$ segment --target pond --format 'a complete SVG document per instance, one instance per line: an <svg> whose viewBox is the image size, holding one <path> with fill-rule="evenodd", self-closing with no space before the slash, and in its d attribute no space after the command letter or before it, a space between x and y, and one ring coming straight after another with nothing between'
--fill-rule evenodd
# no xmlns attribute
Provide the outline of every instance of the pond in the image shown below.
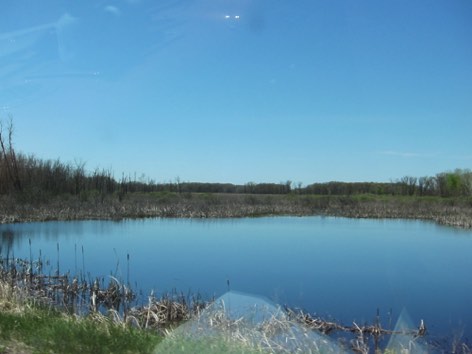
<svg viewBox="0 0 472 354"><path fill-rule="evenodd" d="M0 225L2 256L29 258L31 252L34 258L41 256L50 260L50 272L56 272L58 265L61 273L86 274L90 277L112 275L142 291L143 302L152 289L158 294L175 289L185 292L199 293L206 297L219 296L229 289L265 296L280 304L303 309L347 324L373 322L378 308L385 327L393 326L401 311L406 308L416 327L423 318L431 335L439 337L463 334L465 338L472 338L472 231L439 226L430 222L395 220L375 220L320 217L264 217L256 218L197 220L193 219L156 219L108 221L49 222Z"/></svg>

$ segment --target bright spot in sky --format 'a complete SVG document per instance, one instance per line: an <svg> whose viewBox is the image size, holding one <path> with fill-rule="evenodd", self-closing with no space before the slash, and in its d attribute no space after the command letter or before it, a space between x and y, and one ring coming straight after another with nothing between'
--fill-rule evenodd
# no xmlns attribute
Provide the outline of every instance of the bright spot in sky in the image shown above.
<svg viewBox="0 0 472 354"><path fill-rule="evenodd" d="M241 16L237 15L233 17L236 19L239 19L240 17Z"/></svg>
<svg viewBox="0 0 472 354"><path fill-rule="evenodd" d="M225 15L225 19L229 19L231 17L229 15Z"/></svg>

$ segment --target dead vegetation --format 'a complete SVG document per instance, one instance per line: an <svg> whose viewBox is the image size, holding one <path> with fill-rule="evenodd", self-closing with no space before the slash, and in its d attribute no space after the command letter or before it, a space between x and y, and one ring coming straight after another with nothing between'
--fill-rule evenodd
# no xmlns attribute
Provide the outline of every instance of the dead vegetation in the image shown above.
<svg viewBox="0 0 472 354"><path fill-rule="evenodd" d="M379 322L374 325L359 326L356 322L351 326L345 326L313 317L300 311L284 309L254 298L255 303L251 303L252 297L230 292L217 299L198 315L171 333L168 339L162 342L158 352L171 353L184 346L190 346L203 340L216 348L238 348L238 353L341 353L350 352L367 353L371 352L382 353L386 346L385 342L380 341L393 336L399 336L407 339L410 350L405 348L404 353L419 353L418 349L424 348L425 342L423 337L426 333L423 321L418 329L403 329L387 330L382 328ZM395 350L403 345L400 340L395 340L387 345L387 350ZM181 353L193 352L189 350Z"/></svg>
<svg viewBox="0 0 472 354"><path fill-rule="evenodd" d="M213 303L214 299L204 299L198 295L185 294L175 291L157 296L151 293L146 303L137 305L135 292L114 277L109 277L107 282L99 278L89 281L80 276L72 276L68 274L45 274L43 270L45 261L40 259L36 261L11 258L0 258L0 298L14 299L8 304L17 303L50 306L61 310L73 316L86 316L99 322L107 318L117 324L166 334L183 323L196 319ZM304 333L316 333L338 337L349 338L347 346L357 352L367 353L370 348L378 349L381 339L400 332L382 328L379 321L372 325L359 325L355 323L350 327L331 321L327 321L303 312L286 308L281 310L282 316L276 316L261 322L257 328L257 332L244 330L240 325L244 319L233 319L226 317L223 311L215 311L208 320L213 328L225 328L230 331L232 337L240 342L249 341L248 336L257 334L257 341L261 343L259 349L271 352L282 352L284 346L278 341L272 340L282 333L292 333L294 324L303 328ZM416 338L423 337L426 333L426 328L422 322L419 327L402 333ZM293 342L294 346L302 344Z"/></svg>
<svg viewBox="0 0 472 354"><path fill-rule="evenodd" d="M358 218L388 218L429 220L445 225L472 229L472 201L468 199L452 199L421 197L402 198L369 195L365 196L318 196L296 195L264 195L222 194L134 193L120 199L112 195L104 197L100 195L82 199L73 196L52 198L46 203L17 202L12 196L0 196L0 223L8 223L34 221L111 219L159 217L174 218L216 218L253 217L275 215L309 216L318 215Z"/></svg>

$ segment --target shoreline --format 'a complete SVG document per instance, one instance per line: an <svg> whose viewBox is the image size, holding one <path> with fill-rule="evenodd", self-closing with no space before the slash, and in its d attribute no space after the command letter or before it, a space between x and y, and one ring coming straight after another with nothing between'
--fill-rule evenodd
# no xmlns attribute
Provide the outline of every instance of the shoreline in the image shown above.
<svg viewBox="0 0 472 354"><path fill-rule="evenodd" d="M117 220L159 217L164 218L229 218L275 216L327 216L376 219L411 219L429 221L442 225L466 229L472 229L472 199L457 198L405 197L366 195L342 196L279 195L249 194L213 194L143 193L129 194L121 201L111 196L89 198L85 200L74 197L59 197L46 201L33 203L18 201L12 198L0 198L0 224L51 221L100 220Z"/></svg>

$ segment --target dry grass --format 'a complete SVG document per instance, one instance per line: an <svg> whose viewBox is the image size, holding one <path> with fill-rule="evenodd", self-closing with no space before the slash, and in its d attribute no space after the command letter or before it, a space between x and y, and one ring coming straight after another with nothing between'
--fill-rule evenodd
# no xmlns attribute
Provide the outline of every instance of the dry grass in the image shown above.
<svg viewBox="0 0 472 354"><path fill-rule="evenodd" d="M299 323L290 319L282 310L271 313L272 309L267 309L268 315L261 321L254 321L254 314L250 311L244 315L236 318L228 313L224 301L217 301L206 310L174 331L169 333L167 337L158 347L156 353L192 353L194 348L203 345L207 348L205 352L212 353L228 352L233 353L336 353L343 351L332 341L304 327ZM259 307L257 316L264 310Z"/></svg>
<svg viewBox="0 0 472 354"><path fill-rule="evenodd" d="M142 193L131 193L121 201L112 195L95 200L85 200L72 196L65 198L57 197L45 203L17 203L12 197L0 196L0 223L55 220L115 219L154 217L211 218L252 217L270 215L326 215L359 218L400 218L430 220L446 225L457 227L472 228L472 200L465 198L416 197L377 196L373 195L341 196L290 195L205 194L186 194L170 193L164 194Z"/></svg>
<svg viewBox="0 0 472 354"><path fill-rule="evenodd" d="M376 336L387 338L392 335L399 334L412 340L423 334L418 330L386 330L377 325L360 325L345 326L313 317L300 311L293 311L286 309L268 310L268 315L260 317L262 311L260 306L257 313L249 311L237 317L228 313L231 303L218 300L205 303L199 296L191 299L174 291L157 298L151 294L146 305L130 308L125 312L110 307L105 314L95 310L84 316L73 315L58 311L53 307L38 306L39 301L34 301L22 286L12 286L10 282L0 281L0 353L21 353L42 352L60 353L65 352L77 353L82 352L106 353L113 352L150 352L165 334L165 340L156 347L157 353L336 353L351 351L365 353L375 349L376 354L383 351L372 343ZM471 350L467 344L461 341L454 344L455 353L470 354ZM416 352L407 348L403 351L410 354ZM161 338L155 334L161 332ZM334 336L322 334L338 334Z"/></svg>

